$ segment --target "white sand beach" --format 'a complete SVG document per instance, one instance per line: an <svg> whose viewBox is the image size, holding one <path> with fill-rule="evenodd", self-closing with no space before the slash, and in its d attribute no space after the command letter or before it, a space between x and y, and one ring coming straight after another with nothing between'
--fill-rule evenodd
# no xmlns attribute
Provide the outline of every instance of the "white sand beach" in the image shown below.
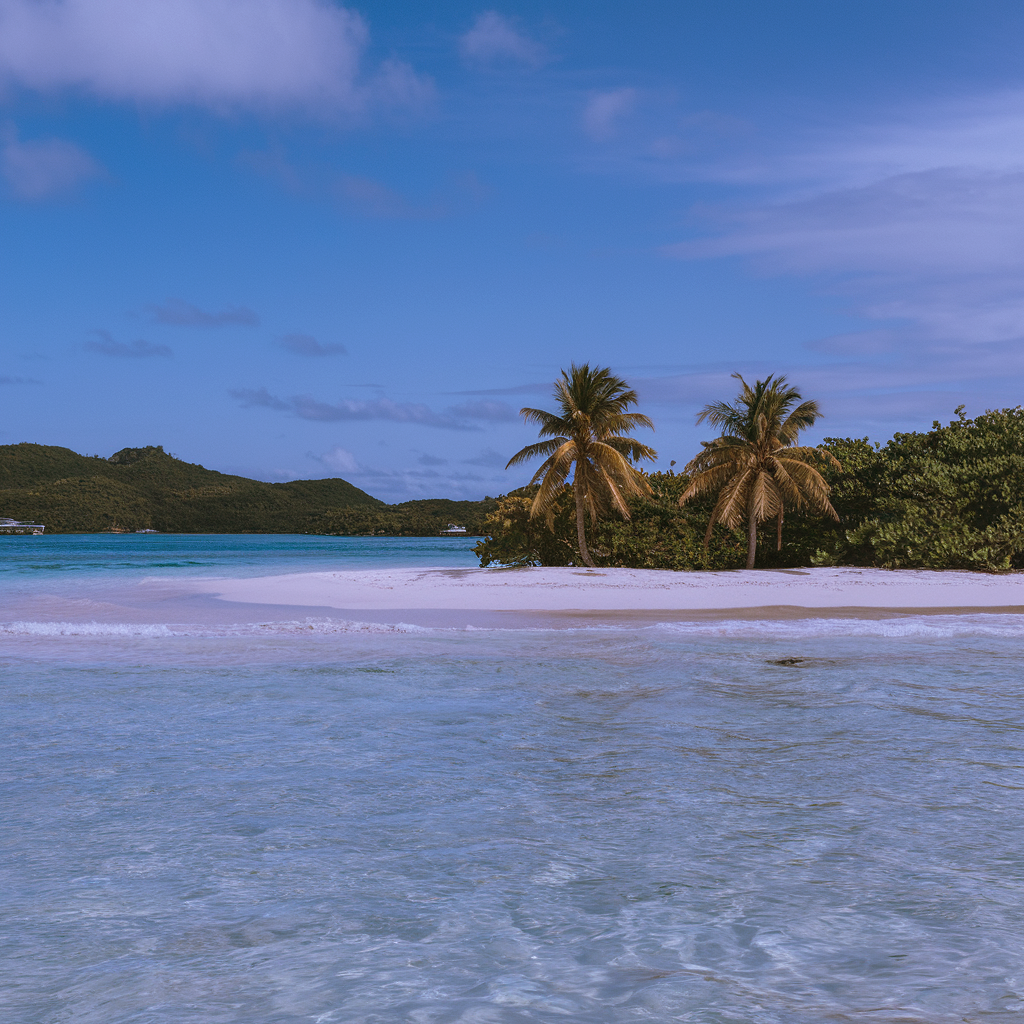
<svg viewBox="0 0 1024 1024"><path fill-rule="evenodd" d="M243 579L196 580L196 591L229 602L342 609L349 611L452 610L483 612L646 612L705 613L763 610L767 613L838 610L940 612L947 613L981 611L1024 612L1024 573L999 575L966 572L837 568L701 572L677 572L629 569L532 568L517 569L463 569L438 568L326 572Z"/></svg>

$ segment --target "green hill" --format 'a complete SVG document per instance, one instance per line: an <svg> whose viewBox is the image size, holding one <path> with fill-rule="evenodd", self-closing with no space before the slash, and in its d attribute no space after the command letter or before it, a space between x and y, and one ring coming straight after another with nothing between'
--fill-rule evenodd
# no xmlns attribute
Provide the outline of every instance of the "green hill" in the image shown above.
<svg viewBox="0 0 1024 1024"><path fill-rule="evenodd" d="M176 459L160 447L126 448L107 458L80 455L67 448L24 443L0 447L0 516L44 523L51 532L93 532L150 529L166 532L201 533L292 533L319 532L313 524L327 514L357 508L369 511L388 506L340 478L269 483L224 474Z"/></svg>

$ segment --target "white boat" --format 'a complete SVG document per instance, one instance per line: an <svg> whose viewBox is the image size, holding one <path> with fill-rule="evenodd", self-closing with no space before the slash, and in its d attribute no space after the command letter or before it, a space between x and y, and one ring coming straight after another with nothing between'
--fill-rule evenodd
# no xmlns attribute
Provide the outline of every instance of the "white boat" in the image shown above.
<svg viewBox="0 0 1024 1024"><path fill-rule="evenodd" d="M464 536L468 535L468 531L464 526L460 526L455 524L449 523L447 529L440 531L440 536Z"/></svg>
<svg viewBox="0 0 1024 1024"><path fill-rule="evenodd" d="M0 534L42 535L46 527L41 524L21 522L7 517L0 517Z"/></svg>

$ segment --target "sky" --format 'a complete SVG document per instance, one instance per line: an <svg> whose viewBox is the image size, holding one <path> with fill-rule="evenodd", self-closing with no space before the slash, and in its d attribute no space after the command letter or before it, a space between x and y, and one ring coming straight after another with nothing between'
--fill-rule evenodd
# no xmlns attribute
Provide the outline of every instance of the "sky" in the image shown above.
<svg viewBox="0 0 1024 1024"><path fill-rule="evenodd" d="M736 396L735 372L750 380L782 373L824 412L806 440L848 435L882 441L899 431L1024 401L1024 4L999 0L650 0L623 2L370 2L348 7L330 0L0 0L0 445L30 440L96 455L156 443L188 462L270 481L341 476L383 500L499 495L528 481L530 468L503 469L510 455L537 438L517 413L521 406L552 408L552 380L573 361L608 366L637 389L662 469L686 463L710 433L694 421L704 403Z"/></svg>

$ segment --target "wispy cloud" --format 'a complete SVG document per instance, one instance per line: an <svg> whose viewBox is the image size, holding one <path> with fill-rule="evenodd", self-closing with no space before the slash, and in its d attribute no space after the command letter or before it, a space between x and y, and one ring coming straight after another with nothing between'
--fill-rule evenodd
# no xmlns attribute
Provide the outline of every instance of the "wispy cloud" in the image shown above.
<svg viewBox="0 0 1024 1024"><path fill-rule="evenodd" d="M369 36L365 21L356 13L326 0L43 0L0 0L0 81L36 91L77 90L108 100L158 104L192 104L215 110L305 108L320 111L359 112L376 103L413 104L422 102L431 87L404 63L388 60L366 76L361 67Z"/></svg>
<svg viewBox="0 0 1024 1024"><path fill-rule="evenodd" d="M633 379L646 411L650 411L660 426L671 419L689 426L698 410L710 401L733 398L738 384L729 375L738 369L749 382L773 372L786 374L791 384L819 402L825 418L811 432L817 436L862 436L868 432L881 441L895 429L918 429L936 419L950 418L956 406L964 402L972 414L997 406L1019 404L1021 384L1024 379L1024 347L1017 340L976 345L910 342L897 331L878 331L829 339L839 360L826 364L809 365L792 356L705 366L662 376L637 377Z"/></svg>
<svg viewBox="0 0 1024 1024"><path fill-rule="evenodd" d="M534 395L551 392L553 383L549 381L507 386L507 387L485 389L467 390L455 392L449 392L449 394L472 396L494 396L503 395L507 396L518 395Z"/></svg>
<svg viewBox="0 0 1024 1024"><path fill-rule="evenodd" d="M298 355L310 357L322 357L336 355L343 355L348 352L342 343L321 343L315 337L305 334L294 333L283 336L279 342L280 346L288 351Z"/></svg>
<svg viewBox="0 0 1024 1024"><path fill-rule="evenodd" d="M596 141L605 141L615 136L618 130L620 122L633 108L637 100L637 90L632 88L620 88L614 90L599 92L592 95L585 106L582 118L584 130L589 137Z"/></svg>
<svg viewBox="0 0 1024 1024"><path fill-rule="evenodd" d="M352 175L339 175L332 183L329 188L333 198L342 205L363 216L388 219L430 219L443 216L449 211L447 205L439 201L420 203L381 182L368 177Z"/></svg>
<svg viewBox="0 0 1024 1024"><path fill-rule="evenodd" d="M42 381L32 378L17 376L0 375L0 385L5 386L28 385L41 385Z"/></svg>
<svg viewBox="0 0 1024 1024"><path fill-rule="evenodd" d="M453 415L466 418L497 422L505 422L518 419L518 412L505 402L493 400L476 400L449 407L448 412Z"/></svg>
<svg viewBox="0 0 1024 1024"><path fill-rule="evenodd" d="M547 61L547 54L543 46L519 30L510 19L493 10L479 14L472 27L460 37L460 50L463 58L469 62L479 64L514 63L537 68Z"/></svg>
<svg viewBox="0 0 1024 1024"><path fill-rule="evenodd" d="M491 448L485 448L475 456L467 459L462 460L463 464L477 466L489 469L500 470L504 470L510 456L502 454Z"/></svg>
<svg viewBox="0 0 1024 1024"><path fill-rule="evenodd" d="M381 420L454 430L479 430L480 428L449 412L439 413L420 403L396 402L383 397L370 400L342 400L336 403L323 402L309 395L300 395L283 398L273 395L265 388L255 389L236 389L229 392L244 407L261 407L290 413L298 418L320 422Z"/></svg>
<svg viewBox="0 0 1024 1024"><path fill-rule="evenodd" d="M68 194L83 182L101 175L103 170L88 153L73 143L55 138L40 140L19 141L14 133L9 131L0 146L0 172L11 195L18 200L36 202Z"/></svg>
<svg viewBox="0 0 1024 1024"><path fill-rule="evenodd" d="M957 346L1024 340L1024 91L973 100L905 110L880 123L859 128L846 126L841 138L823 138L757 161L726 163L710 175L758 189L760 201L693 211L705 235L665 247L666 255L684 259L743 257L760 273L806 277L822 288L847 297L854 312L886 326L886 346L912 345L921 356L948 364ZM874 332L869 340L875 346L884 340Z"/></svg>
<svg viewBox="0 0 1024 1024"><path fill-rule="evenodd" d="M98 340L91 340L85 343L84 347L87 351L112 357L127 358L167 357L172 356L172 351L168 346L161 344L156 344L141 339L128 343L117 341L106 331L99 330L95 332L98 336Z"/></svg>
<svg viewBox="0 0 1024 1024"><path fill-rule="evenodd" d="M156 322L168 325L200 327L245 326L257 326L261 321L254 311L245 307L231 307L215 312L210 312L178 299L171 298L161 305L153 304L147 307Z"/></svg>
<svg viewBox="0 0 1024 1024"><path fill-rule="evenodd" d="M430 220L446 217L461 209L477 205L489 192L473 173L461 175L426 196L411 195L375 178L339 172L335 169L322 166L301 166L289 159L279 150L245 152L239 156L239 163L254 172L272 179L287 192L309 199L328 202L346 212L365 218L392 220Z"/></svg>

